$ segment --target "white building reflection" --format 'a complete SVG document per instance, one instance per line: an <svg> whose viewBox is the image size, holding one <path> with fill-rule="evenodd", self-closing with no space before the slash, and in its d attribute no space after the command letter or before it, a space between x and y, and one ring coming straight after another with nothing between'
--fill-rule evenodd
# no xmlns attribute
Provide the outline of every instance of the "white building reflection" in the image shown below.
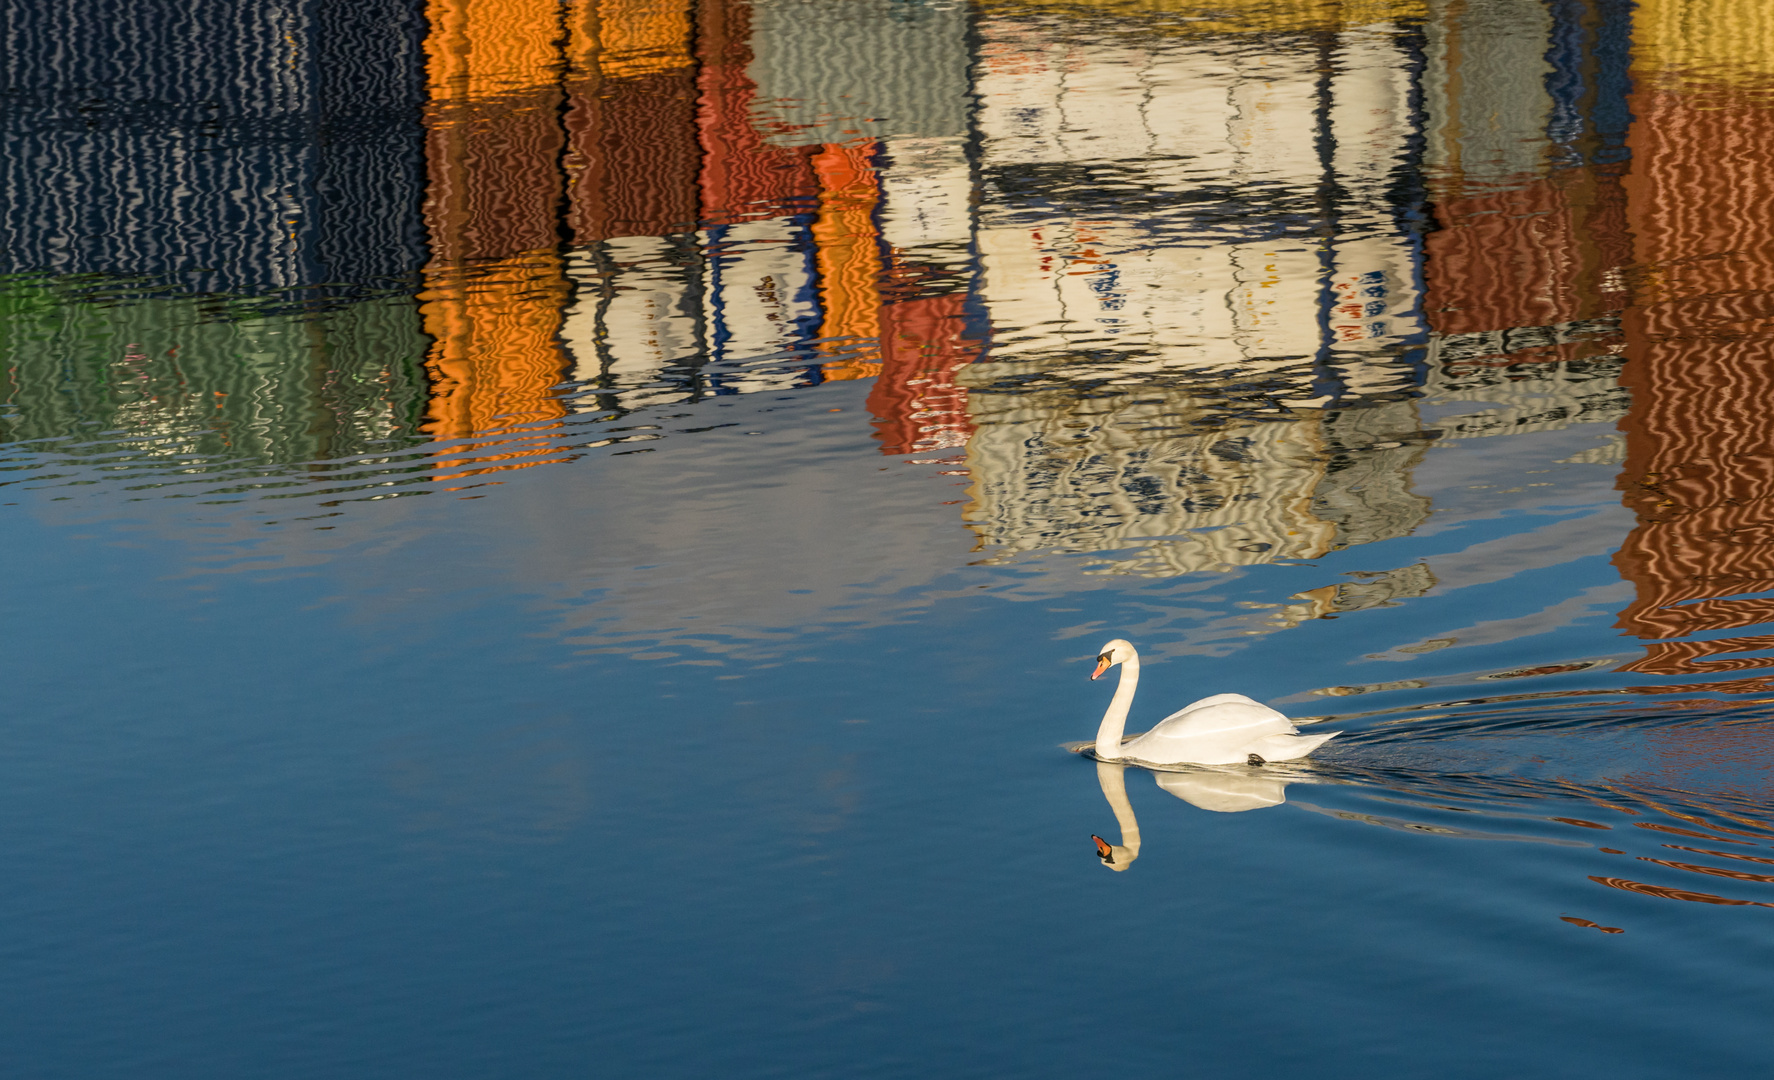
<svg viewBox="0 0 1774 1080"><path fill-rule="evenodd" d="M1392 196L1397 171L1408 163L1416 122L1410 107L1409 61L1395 32L1346 31L1328 55L1271 51L1264 39L1078 33L1075 24L1030 16L986 20L982 26L979 129L985 188L980 227L986 299L996 330L993 360L1039 361L1057 377L1140 381L1162 373L1203 379L1265 377L1284 400L1303 405L1324 397L1317 385L1332 376L1345 392L1374 393L1406 387L1412 372L1394 357L1421 336L1412 242Z"/></svg>

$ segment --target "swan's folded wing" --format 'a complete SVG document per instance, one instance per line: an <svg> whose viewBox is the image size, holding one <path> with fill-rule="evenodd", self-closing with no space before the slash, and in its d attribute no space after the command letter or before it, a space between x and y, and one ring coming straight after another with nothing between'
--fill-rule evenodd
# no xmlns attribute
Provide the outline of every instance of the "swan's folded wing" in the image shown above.
<svg viewBox="0 0 1774 1080"><path fill-rule="evenodd" d="M1195 710L1222 704L1239 704L1250 705L1262 708L1267 708L1244 694L1224 693L1209 696L1187 704L1158 722L1162 724Z"/></svg>
<svg viewBox="0 0 1774 1080"><path fill-rule="evenodd" d="M1154 734L1166 728L1179 733L1187 731L1249 730L1252 735L1280 732L1291 733L1295 730L1290 720L1282 714L1242 695L1222 693L1190 704L1159 721L1151 730Z"/></svg>

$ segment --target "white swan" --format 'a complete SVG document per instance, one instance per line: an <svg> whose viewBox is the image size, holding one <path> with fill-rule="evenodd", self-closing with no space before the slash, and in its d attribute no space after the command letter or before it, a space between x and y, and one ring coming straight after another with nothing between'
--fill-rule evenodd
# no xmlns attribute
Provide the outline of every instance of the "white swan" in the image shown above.
<svg viewBox="0 0 1774 1080"><path fill-rule="evenodd" d="M1116 663L1123 666L1119 684L1100 725L1095 744L1095 755L1100 761L1130 761L1153 764L1257 764L1302 758L1340 732L1303 736L1286 716L1240 694L1221 694L1203 698L1166 717L1147 732L1123 743L1126 720L1138 684L1139 656L1129 641L1114 639L1103 646L1092 679L1096 679Z"/></svg>

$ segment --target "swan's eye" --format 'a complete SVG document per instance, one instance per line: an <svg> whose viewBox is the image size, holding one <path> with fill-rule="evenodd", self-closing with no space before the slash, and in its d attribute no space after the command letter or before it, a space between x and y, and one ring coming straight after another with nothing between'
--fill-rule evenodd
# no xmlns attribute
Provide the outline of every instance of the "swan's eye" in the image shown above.
<svg viewBox="0 0 1774 1080"><path fill-rule="evenodd" d="M1098 664L1106 664L1111 662L1110 654L1100 654L1097 658Z"/></svg>

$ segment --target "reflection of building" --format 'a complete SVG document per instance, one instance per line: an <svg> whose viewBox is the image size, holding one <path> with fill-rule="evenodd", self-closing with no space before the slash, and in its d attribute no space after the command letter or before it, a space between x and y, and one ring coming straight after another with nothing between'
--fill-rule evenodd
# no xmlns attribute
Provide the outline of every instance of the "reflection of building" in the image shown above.
<svg viewBox="0 0 1774 1080"><path fill-rule="evenodd" d="M559 208L565 192L558 164L565 144L558 117L561 109L558 5L539 0L430 0L427 48L430 99L426 113L429 192L425 215L433 253L421 310L434 343L428 363L434 383L428 431L439 440L497 434L498 452L476 458L523 462L552 450L532 425L566 413L555 392L566 367L557 336L568 285L557 248Z"/></svg>
<svg viewBox="0 0 1774 1080"><path fill-rule="evenodd" d="M0 113L0 273L144 275L200 291L231 292L341 283L374 283L415 272L425 259L418 214L424 181L413 111L423 98L422 11L412 0L300 0L272 5L216 0L84 0L74 5L5 0L0 17L7 29L7 105Z"/></svg>
<svg viewBox="0 0 1774 1080"><path fill-rule="evenodd" d="M39 440L38 449L140 462L164 458L190 470L287 465L399 449L418 439L425 397L424 340L411 296L337 301L406 285L425 261L424 160L416 112L424 97L423 9L415 0L300 0L272 5L199 0L90 0L68 5L4 0L0 12L8 37L6 108L0 110L0 275L19 275L0 286L0 349L7 356L0 438ZM128 443L94 443L93 432L123 432ZM297 314L286 309L323 296L334 301Z"/></svg>
<svg viewBox="0 0 1774 1080"><path fill-rule="evenodd" d="M1107 17L1083 36L1023 5L994 8L981 26L979 139L989 202L981 209L982 301L1001 332L988 365L963 372L974 435L966 455L973 482L969 520L985 550L1005 555L1034 549L1117 552L1099 571L1162 576L1295 558L1409 533L1430 509L1409 487L1409 471L1425 450L1415 406L1395 396L1418 380L1417 254L1397 180L1414 165L1410 37L1380 20L1417 14L1406 5L1371 5L1347 26L1340 5L1236 7L1231 23L1141 21L1137 35ZM1364 407L1298 411L1234 422L1235 400L1270 394L1303 407L1326 403L1328 392ZM1319 32L1322 48L1271 53L1220 35L1305 28ZM1333 587L1301 602L1321 614L1357 600Z"/></svg>
<svg viewBox="0 0 1774 1080"><path fill-rule="evenodd" d="M1040 549L1121 552L1099 564L1099 572L1163 576L1323 555L1332 549L1406 534L1429 515L1428 501L1408 490L1409 471L1424 453L1414 405L1404 402L1227 425L1217 402L1188 397L1183 391L1153 388L1121 395L1081 397L1069 390L973 394L969 403L978 430L968 445L967 461L973 480L968 518L984 549L1000 557Z"/></svg>
<svg viewBox="0 0 1774 1080"><path fill-rule="evenodd" d="M1774 194L1757 157L1774 128L1766 87L1774 16L1755 4L1601 0L1546 6L1525 1L1481 32L1526 58L1548 34L1520 35L1533 19L1550 19L1549 76L1541 80L1521 61L1501 67L1471 60L1475 22L1466 19L1463 36L1433 30L1432 60L1461 81L1449 118L1546 116L1544 138L1492 132L1463 140L1458 163L1430 139L1439 229L1428 238L1427 309L1446 386L1470 386L1474 379L1515 380L1543 371L1529 393L1552 389L1553 410L1531 397L1506 410L1445 425L1443 436L1530 429L1546 420L1605 419L1623 411L1626 498L1640 522L1615 559L1639 596L1619 617L1622 628L1651 640L1746 627L1774 618L1769 601L1729 597L1774 588L1774 559L1760 533L1774 537L1774 470L1757 416L1774 401L1774 382L1761 376L1758 354L1770 350L1761 322L1774 266L1767 257L1774 235L1761 208ZM1763 660L1708 661L1712 655L1774 646L1774 636L1661 642L1629 670L1673 674L1765 665ZM1628 41L1634 53L1631 94L1626 83ZM1474 145L1490 146L1483 160L1471 160Z"/></svg>
<svg viewBox="0 0 1774 1080"><path fill-rule="evenodd" d="M1110 25L1084 39L1049 19L1006 15L981 25L980 132L985 185L997 196L982 210L983 298L996 323L1017 329L994 343L993 359L1039 363L1049 376L1066 380L1257 380L1300 403L1322 400L1321 387L1357 395L1404 389L1414 370L1398 358L1417 338L1415 249L1394 188L1412 153L1411 59L1394 27L1339 31L1332 21L1322 52L1241 49L1199 34L1117 34Z"/></svg>
<svg viewBox="0 0 1774 1080"><path fill-rule="evenodd" d="M1427 238L1425 313L1445 352L1466 364L1525 372L1545 362L1577 360L1618 344L1606 327L1624 303L1623 272L1630 260L1620 183L1626 117L1623 49L1631 19L1629 6L1614 0L1546 5L1540 0L1508 0L1494 5L1459 5L1461 17L1430 20L1425 109L1430 113L1426 159L1437 227Z"/></svg>
<svg viewBox="0 0 1774 1080"><path fill-rule="evenodd" d="M1766 419L1774 410L1774 221L1765 210L1774 200L1774 180L1762 161L1774 134L1774 10L1716 0L1642 0L1634 14L1636 61L1631 142L1635 165L1624 186L1639 278L1634 281L1634 302L1625 315L1628 363L1624 377L1636 403L1624 426L1627 454L1622 483L1640 522L1615 559L1639 595L1619 616L1622 627L1644 638L1677 638L1774 621L1774 600L1753 594L1774 590L1774 454ZM1723 653L1774 648L1774 634L1657 643L1632 669L1667 675L1769 665L1770 660L1710 660Z"/></svg>
<svg viewBox="0 0 1774 1080"><path fill-rule="evenodd" d="M573 363L570 378L586 391L577 408L627 408L695 398L714 389L700 372L713 353L777 353L807 339L819 317L809 297L810 270L804 223L787 218L810 211L818 190L808 154L768 146L752 121L757 89L746 73L751 37L751 5L734 1L665 12L657 2L598 0L594 47L580 59L571 115L572 208L569 219L575 251L568 265L575 289L562 334ZM740 390L794 385L794 374L785 380L751 379Z"/></svg>
<svg viewBox="0 0 1774 1080"><path fill-rule="evenodd" d="M723 392L767 390L834 379L880 377L869 402L890 452L956 445L967 433L953 369L978 355L979 343L967 330L965 296L971 241L971 168L960 151L966 120L966 32L961 8L895 4L810 5L792 0L730 1L702 5L682 24L642 0L600 0L593 20L597 46L580 58L569 122L574 253L567 263L575 294L562 329L581 409L631 408Z"/></svg>
<svg viewBox="0 0 1774 1080"><path fill-rule="evenodd" d="M1623 416L1626 500L1640 520L1615 559L1639 595L1619 616L1623 629L1656 642L1629 670L1676 675L1767 666L1767 659L1710 659L1774 646L1774 634L1695 640L1690 635L1746 628L1774 619L1774 601L1741 595L1774 590L1774 465L1761 417L1774 403L1774 381L1762 371L1774 358L1766 320L1774 308L1774 231L1764 210L1774 191L1759 158L1773 131L1774 11L1727 1L1599 0L1547 6L1523 0L1486 9L1509 18L1464 20L1457 33L1432 21L1430 59L1444 70L1430 85L1460 85L1430 125L1429 161L1439 229L1428 237L1427 316L1435 331L1428 399L1469 392L1478 381L1504 408L1441 422L1443 438ZM1440 148L1435 134L1467 117L1547 117L1543 135L1489 128ZM1471 53L1481 37L1489 49L1519 52L1518 61L1500 66ZM1550 38L1545 79L1525 61ZM1626 82L1630 40L1633 84Z"/></svg>
<svg viewBox="0 0 1774 1080"><path fill-rule="evenodd" d="M1425 84L1430 121L1425 155L1437 226L1427 239L1426 316L1437 332L1465 335L1513 330L1517 339L1536 326L1559 338L1562 328L1610 316L1622 306L1621 273L1630 260L1620 187L1626 117L1622 51L1630 28L1630 5L1610 0L1546 5L1540 0L1505 0L1500 4L1462 5L1462 19L1430 21L1430 72ZM1544 346L1520 340L1504 353L1520 363L1551 358Z"/></svg>
<svg viewBox="0 0 1774 1080"><path fill-rule="evenodd" d="M0 412L0 442L32 442L38 450L105 460L114 469L152 469L163 459L169 472L210 473L226 467L250 474L262 466L314 463L355 455L396 453L422 440L418 430L428 393L421 366L426 345L411 298L365 300L317 313L262 314L236 319L205 318L202 300L157 297L126 304L79 304L54 287L13 285L0 295L0 351L9 358L0 385L7 408ZM94 440L94 432L116 433L124 441ZM257 478L242 482L271 488L282 484ZM313 477L327 476L324 466L314 465Z"/></svg>

